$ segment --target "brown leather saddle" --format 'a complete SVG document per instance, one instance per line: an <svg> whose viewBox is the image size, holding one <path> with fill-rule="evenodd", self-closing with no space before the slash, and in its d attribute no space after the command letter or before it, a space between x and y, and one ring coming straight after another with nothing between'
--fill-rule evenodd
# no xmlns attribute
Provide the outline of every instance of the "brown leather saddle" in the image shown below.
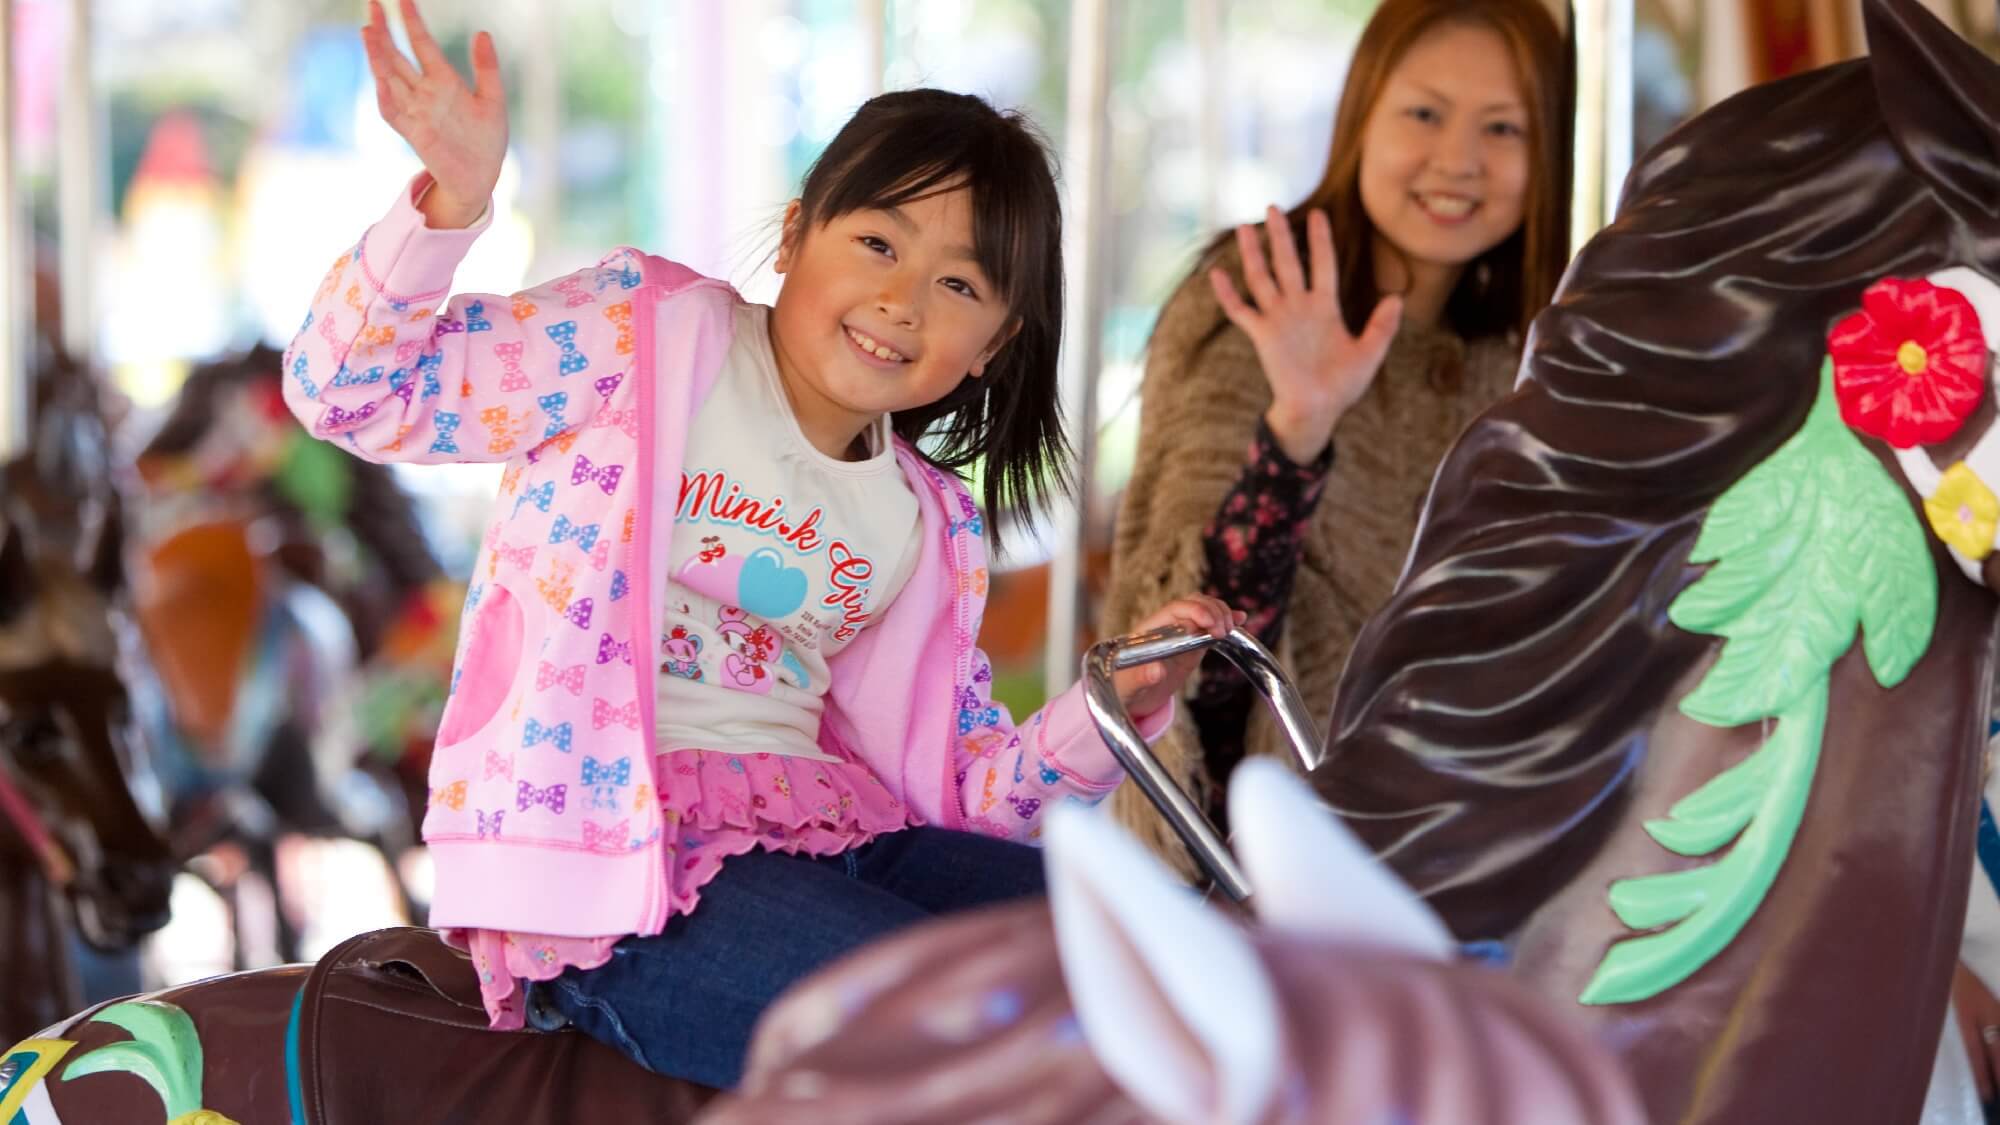
<svg viewBox="0 0 2000 1125"><path fill-rule="evenodd" d="M468 957L423 928L392 928L359 935L337 946L314 969L301 991L297 1040L300 1087L307 1125L374 1125L383 1121L557 1123L627 1120L687 1121L715 1094L714 1090L646 1071L609 1046L571 1029L552 1033L495 1031L489 1028L474 968Z"/></svg>
<svg viewBox="0 0 2000 1125"><path fill-rule="evenodd" d="M716 1091L650 1073L607 1045L576 1032L498 1031L488 1028L473 964L429 930L401 927L360 934L337 946L315 965L293 965L220 977L135 998L175 1005L194 1022L202 1106L243 1125L380 1125L384 1122L422 1122L440 1125L554 1125L593 1121L690 1121ZM163 1119L162 1096L138 1075L119 1069L46 1084L63 1120L145 1125ZM125 1030L89 1019L106 1005L100 1005L42 1034L74 1043L63 1063L128 1038Z"/></svg>

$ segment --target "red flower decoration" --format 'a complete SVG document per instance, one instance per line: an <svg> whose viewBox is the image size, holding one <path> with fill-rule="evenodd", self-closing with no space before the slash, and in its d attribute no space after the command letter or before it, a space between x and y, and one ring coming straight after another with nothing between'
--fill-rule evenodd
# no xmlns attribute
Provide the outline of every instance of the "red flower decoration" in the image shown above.
<svg viewBox="0 0 2000 1125"><path fill-rule="evenodd" d="M1828 334L1836 395L1844 423L1901 449L1941 441L1955 433L1978 404L1986 383L1987 347L1975 309L1963 294L1925 281L1885 278L1864 291L1861 311L1839 321Z"/></svg>

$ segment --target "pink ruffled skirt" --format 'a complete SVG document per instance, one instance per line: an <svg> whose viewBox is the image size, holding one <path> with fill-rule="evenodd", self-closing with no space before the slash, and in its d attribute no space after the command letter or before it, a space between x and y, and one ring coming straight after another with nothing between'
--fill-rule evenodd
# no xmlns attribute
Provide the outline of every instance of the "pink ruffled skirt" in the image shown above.
<svg viewBox="0 0 2000 1125"><path fill-rule="evenodd" d="M688 749L665 752L656 759L666 864L668 918L694 910L702 887L717 874L726 859L755 849L818 856L838 854L908 826L907 810L864 765L854 762L832 762L766 753L740 754ZM613 946L626 935L566 937L478 929L453 929L444 932L445 940L467 950L478 968L485 1007L495 1029L518 1029L524 1025L525 980L550 980L570 968L591 969L608 962Z"/></svg>

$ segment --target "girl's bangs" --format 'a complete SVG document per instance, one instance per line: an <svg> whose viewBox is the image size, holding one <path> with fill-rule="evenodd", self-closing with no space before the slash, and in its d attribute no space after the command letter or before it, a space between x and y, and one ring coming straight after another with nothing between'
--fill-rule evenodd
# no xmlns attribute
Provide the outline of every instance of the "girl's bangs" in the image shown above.
<svg viewBox="0 0 2000 1125"><path fill-rule="evenodd" d="M834 181L812 218L817 224L859 210L885 210L969 186L971 194L974 258L1003 298L1016 307L1016 280L1031 276L1040 253L1034 238L1037 194L1050 194L1049 204L1057 205L1052 193L1037 192L1032 174L1009 170L1004 160L979 158L981 154L963 148L941 158L932 153L920 163L903 159L887 139L858 154L848 166L832 174Z"/></svg>

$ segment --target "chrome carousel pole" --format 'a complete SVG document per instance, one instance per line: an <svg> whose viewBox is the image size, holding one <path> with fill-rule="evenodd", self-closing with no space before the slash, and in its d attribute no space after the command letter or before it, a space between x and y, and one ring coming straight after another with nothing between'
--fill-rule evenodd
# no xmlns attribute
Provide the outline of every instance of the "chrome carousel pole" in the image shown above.
<svg viewBox="0 0 2000 1125"><path fill-rule="evenodd" d="M873 97L885 91L888 23L888 0L856 0L855 17L862 39L865 71L869 78L864 93L864 97Z"/></svg>
<svg viewBox="0 0 2000 1125"><path fill-rule="evenodd" d="M58 120L60 130L57 172L57 192L61 334L64 351L86 370L94 369L96 353L94 330L98 283L96 273L99 227L107 198L104 115L94 89L92 0L70 0L63 91Z"/></svg>
<svg viewBox="0 0 2000 1125"><path fill-rule="evenodd" d="M531 230L537 232L534 272L538 276L555 271L553 263L544 259L549 249L556 245L564 204L559 166L562 131L562 62L559 52L552 50L522 51L521 137L522 169L521 202ZM533 0L515 8L528 42L552 44L560 40L562 16L555 0Z"/></svg>
<svg viewBox="0 0 2000 1125"><path fill-rule="evenodd" d="M1064 253L1067 287L1059 380L1064 415L1077 452L1075 498L1070 504L1056 506L1050 515L1051 555L1043 685L1051 697L1068 688L1077 672L1077 640L1083 627L1084 553L1088 536L1097 426L1096 393L1102 358L1102 341L1108 271L1109 88L1114 0L1076 0L1071 9L1066 148L1063 161L1067 190Z"/></svg>
<svg viewBox="0 0 2000 1125"><path fill-rule="evenodd" d="M1570 13L1576 56L1577 82L1572 136L1573 162L1571 245L1573 253L1614 217L1619 191L1632 162L1633 82L1633 0L1573 0Z"/></svg>
<svg viewBox="0 0 2000 1125"><path fill-rule="evenodd" d="M0 460L9 459L25 451L30 420L29 373L28 368L34 299L26 195L16 119L19 105L17 94L18 72L15 64L17 7L13 0L0 0Z"/></svg>

